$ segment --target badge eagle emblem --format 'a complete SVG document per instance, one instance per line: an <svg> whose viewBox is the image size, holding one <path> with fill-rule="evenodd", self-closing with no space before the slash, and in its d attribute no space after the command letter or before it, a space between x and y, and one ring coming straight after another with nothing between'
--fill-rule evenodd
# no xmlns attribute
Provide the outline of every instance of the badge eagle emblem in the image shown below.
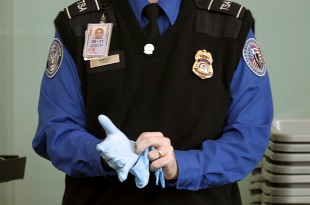
<svg viewBox="0 0 310 205"><path fill-rule="evenodd" d="M196 60L193 66L192 71L198 76L202 79L204 79L211 78L213 75L213 66L212 68L213 59L211 53L208 52L204 49L198 51L195 56L195 60Z"/></svg>

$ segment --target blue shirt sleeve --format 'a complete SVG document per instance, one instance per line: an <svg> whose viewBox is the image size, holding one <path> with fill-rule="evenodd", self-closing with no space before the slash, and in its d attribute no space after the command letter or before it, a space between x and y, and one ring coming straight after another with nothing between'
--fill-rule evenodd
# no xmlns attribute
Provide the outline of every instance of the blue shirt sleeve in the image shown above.
<svg viewBox="0 0 310 205"><path fill-rule="evenodd" d="M63 59L58 71L53 78L49 78L45 73L42 80L38 109L39 117L39 121L36 133L32 143L34 150L41 156L51 161L54 166L68 175L76 177L85 177L102 176L115 174L115 171L104 171L101 163L101 157L96 149L96 145L102 141L93 136L85 130L85 108L81 92L79 77L77 73L76 65L65 47L63 50ZM59 39L62 45L61 39L57 31L55 38Z"/></svg>
<svg viewBox="0 0 310 205"><path fill-rule="evenodd" d="M222 136L217 140L208 140L204 141L199 150L179 151L175 149L175 153L178 165L178 179L176 185L176 189L181 189L196 190L236 182L247 176L255 167L261 159L269 142L270 129L273 117L273 107L271 91L268 73L266 72L265 76L261 77L255 75L247 65L242 56L231 83L231 100ZM247 38L255 38L251 30Z"/></svg>

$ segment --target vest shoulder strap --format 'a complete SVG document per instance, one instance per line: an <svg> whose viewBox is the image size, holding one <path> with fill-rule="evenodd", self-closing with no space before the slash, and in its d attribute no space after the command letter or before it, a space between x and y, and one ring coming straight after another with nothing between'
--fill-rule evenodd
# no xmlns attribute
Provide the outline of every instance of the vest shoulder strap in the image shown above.
<svg viewBox="0 0 310 205"><path fill-rule="evenodd" d="M111 2L111 0L80 0L76 2L65 8L64 11L65 15L67 19L71 19L77 16L91 12L98 11L106 8L110 6Z"/></svg>
<svg viewBox="0 0 310 205"><path fill-rule="evenodd" d="M246 9L245 7L237 3L229 1L223 0L196 0L197 7L200 9L216 12L228 15L233 16L238 19L242 20L244 16Z"/></svg>

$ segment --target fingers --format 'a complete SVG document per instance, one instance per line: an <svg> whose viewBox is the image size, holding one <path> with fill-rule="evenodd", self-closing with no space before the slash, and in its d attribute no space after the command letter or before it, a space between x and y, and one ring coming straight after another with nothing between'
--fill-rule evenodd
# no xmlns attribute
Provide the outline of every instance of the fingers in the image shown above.
<svg viewBox="0 0 310 205"><path fill-rule="evenodd" d="M140 135L136 142L136 153L139 154L141 153L149 147L152 146L156 147L160 147L169 146L170 144L171 143L169 138L164 137L164 135L160 132L145 132Z"/></svg>
<svg viewBox="0 0 310 205"><path fill-rule="evenodd" d="M101 155L102 157L106 162L109 166L115 170L119 170L125 167L126 163L122 160L118 160L114 158L111 158L105 155Z"/></svg>
<svg viewBox="0 0 310 205"><path fill-rule="evenodd" d="M148 153L148 156L151 161L153 161L164 156L164 154L165 156L167 152L164 150L164 147L159 148L161 149L157 148L156 148L152 150Z"/></svg>
<svg viewBox="0 0 310 205"><path fill-rule="evenodd" d="M178 170L177 163L175 157L173 153L170 153L153 161L150 166L150 170L153 171L163 168L164 176L165 179L168 180L172 180L177 179L178 175Z"/></svg>
<svg viewBox="0 0 310 205"><path fill-rule="evenodd" d="M155 149L151 151L150 151L148 156L149 158L152 162L150 167L151 171L154 171L162 167L164 167L176 160L175 159L174 154L174 150L172 146L167 146L165 147L160 147L160 149ZM161 155L159 154L160 152L161 154Z"/></svg>
<svg viewBox="0 0 310 205"><path fill-rule="evenodd" d="M151 150L148 154L149 158L152 162L150 166L151 171L154 171L162 167L164 171L164 176L166 180L176 179L178 174L178 169L173 147L172 147L170 139L164 136L162 133L158 132L145 132L140 135L136 142L136 153L139 154L150 147L155 147L155 149Z"/></svg>
<svg viewBox="0 0 310 205"><path fill-rule="evenodd" d="M120 170L118 173L118 177L120 181L121 182L125 181L127 179L128 175L129 172L126 170Z"/></svg>
<svg viewBox="0 0 310 205"><path fill-rule="evenodd" d="M115 133L120 132L119 130L107 116L103 115L99 115L98 118L99 121L101 125L105 131L107 135Z"/></svg>

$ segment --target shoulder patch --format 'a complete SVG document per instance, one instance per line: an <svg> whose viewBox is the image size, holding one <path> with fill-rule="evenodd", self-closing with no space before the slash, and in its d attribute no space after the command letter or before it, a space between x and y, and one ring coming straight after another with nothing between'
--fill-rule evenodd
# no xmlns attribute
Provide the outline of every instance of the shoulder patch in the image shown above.
<svg viewBox="0 0 310 205"><path fill-rule="evenodd" d="M265 76L266 70L265 62L260 48L257 42L254 38L249 38L246 42L244 46L243 53L243 57L245 61L248 66L256 75L261 77L264 76Z"/></svg>
<svg viewBox="0 0 310 205"><path fill-rule="evenodd" d="M201 9L210 10L208 11L213 11L230 15L235 17L239 19L243 19L244 14L246 10L247 9L243 6L231 1L221 0L196 0L197 7Z"/></svg>
<svg viewBox="0 0 310 205"><path fill-rule="evenodd" d="M98 11L106 7L110 4L110 0L80 0L65 8L64 11L67 19L71 19L76 16L90 12L97 11Z"/></svg>
<svg viewBox="0 0 310 205"><path fill-rule="evenodd" d="M58 38L55 38L52 43L50 49L48 56L47 63L46 73L49 78L53 78L57 72L58 71L63 59L63 48L62 44Z"/></svg>

